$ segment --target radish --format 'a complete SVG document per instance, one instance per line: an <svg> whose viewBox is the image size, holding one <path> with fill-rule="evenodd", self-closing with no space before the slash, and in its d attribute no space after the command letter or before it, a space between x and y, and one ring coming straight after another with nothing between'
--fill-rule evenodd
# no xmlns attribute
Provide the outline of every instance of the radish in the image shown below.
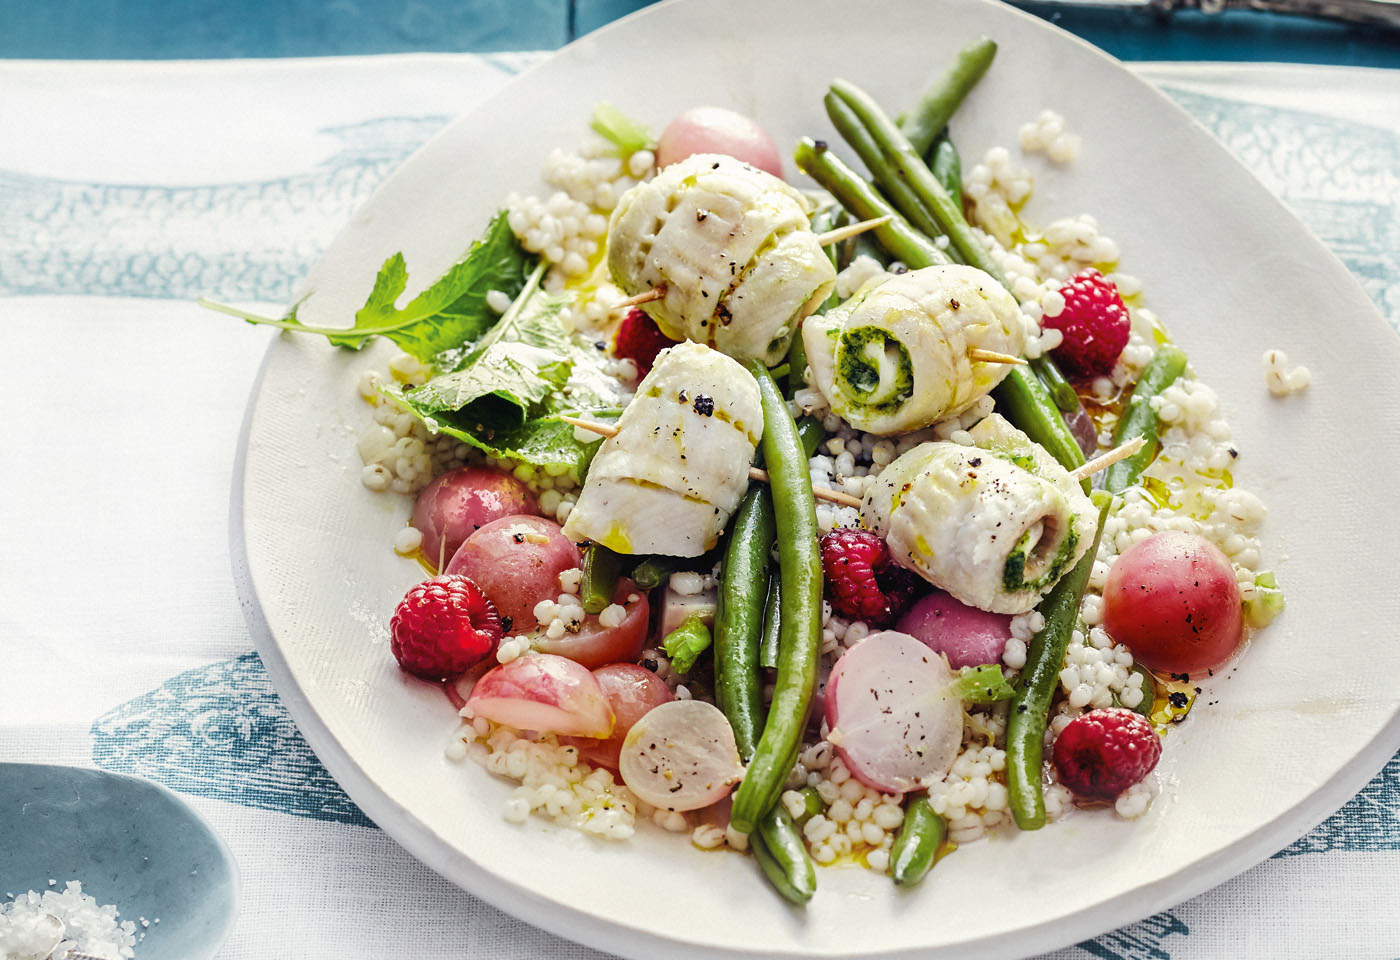
<svg viewBox="0 0 1400 960"><path fill-rule="evenodd" d="M666 683L651 671L633 663L613 663L594 670L593 674L609 699L616 721L611 735L608 739L563 738L578 748L580 757L590 763L617 772L622 746L626 736L636 722L657 706L675 699Z"/></svg>
<svg viewBox="0 0 1400 960"><path fill-rule="evenodd" d="M507 516L538 513L536 501L524 484L511 475L485 467L460 467L438 476L419 493L415 503L411 523L422 535L421 553L436 568L443 568L467 538L486 524Z"/></svg>
<svg viewBox="0 0 1400 960"><path fill-rule="evenodd" d="M899 620L896 629L913 636L934 651L945 655L951 668L999 663L1007 641L1011 636L1011 616L983 611L963 603L945 592L935 591L916 602Z"/></svg>
<svg viewBox="0 0 1400 960"><path fill-rule="evenodd" d="M558 523L538 516L518 515L494 520L470 535L453 557L445 572L467 576L483 590L502 616L512 620L507 632L529 630L535 626L534 608L540 601L557 597L560 592L559 574L581 565L581 555L576 545L564 536Z"/></svg>
<svg viewBox="0 0 1400 960"><path fill-rule="evenodd" d="M592 672L571 660L550 654L535 654L522 657L493 668L476 683L467 701L472 714L519 729L601 739L610 736L616 720L607 695Z"/></svg>
<svg viewBox="0 0 1400 960"><path fill-rule="evenodd" d="M604 626L597 614L587 614L576 632L565 632L559 639L542 635L534 641L534 650L567 657L591 669L636 660L645 645L650 619L650 609L647 594L626 578L621 578L612 601L625 609L624 619L615 626ZM636 600L628 601L630 596L637 596Z"/></svg>
<svg viewBox="0 0 1400 960"><path fill-rule="evenodd" d="M929 785L949 773L961 745L963 725L962 703L951 688L954 678L945 660L911 635L894 631L876 632L846 652L834 666L826 688L825 713L829 731L828 738L853 775L871 787L887 793L903 793Z"/></svg>
<svg viewBox="0 0 1400 960"><path fill-rule="evenodd" d="M722 800L744 773L730 723L718 708L706 702L694 700L677 700L654 707L633 725L623 743L619 761L620 772L624 782L641 800L658 808L681 811L698 809Z"/></svg>
<svg viewBox="0 0 1400 960"><path fill-rule="evenodd" d="M771 135L754 120L740 113L719 107L701 106L685 111L672 120L659 139L655 155L658 168L664 168L670 164L696 154L715 153L733 157L779 178L783 176L781 155Z"/></svg>
<svg viewBox="0 0 1400 960"><path fill-rule="evenodd" d="M1180 531L1164 531L1144 539L1120 555L1111 566L1103 592L1103 626L1114 640L1127 646L1137 661L1154 670L1182 674L1200 673L1219 666L1233 654L1243 637L1243 615L1238 581L1230 561L1215 545L1201 536Z"/></svg>

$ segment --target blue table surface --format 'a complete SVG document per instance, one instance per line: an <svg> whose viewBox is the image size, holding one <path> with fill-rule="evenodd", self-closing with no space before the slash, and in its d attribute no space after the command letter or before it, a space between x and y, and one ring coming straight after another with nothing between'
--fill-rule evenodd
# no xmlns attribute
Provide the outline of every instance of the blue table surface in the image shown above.
<svg viewBox="0 0 1400 960"><path fill-rule="evenodd" d="M422 51L467 52L556 48L621 16L646 6L653 0L461 0L455 3L421 0L1 0L0 58L53 59L155 59L324 56ZM1019 6L1052 21L1125 60L1255 60L1400 67L1400 33L1296 17L1243 11L1209 15L1185 11L1165 20L1140 10L1067 8L1052 2L1017 0ZM852 16L878 15L871 8L852 3Z"/></svg>

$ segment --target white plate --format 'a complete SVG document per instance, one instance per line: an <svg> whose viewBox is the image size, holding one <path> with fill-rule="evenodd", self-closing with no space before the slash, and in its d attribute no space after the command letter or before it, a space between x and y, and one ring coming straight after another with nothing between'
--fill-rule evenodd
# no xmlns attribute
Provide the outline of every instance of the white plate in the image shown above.
<svg viewBox="0 0 1400 960"><path fill-rule="evenodd" d="M442 756L455 719L437 689L402 677L387 649L386 619L420 569L389 548L410 504L362 488L354 440L369 416L354 387L359 372L386 355L340 352L313 338L281 337L270 350L248 415L234 504L235 554L247 553L240 577L263 657L289 709L321 759L366 813L431 868L499 907L566 937L629 956L894 956L1012 955L1060 947L1163 909L1223 881L1292 841L1350 797L1399 747L1400 595L1390 581L1400 516L1388 500L1400 479L1400 345L1341 264L1184 113L1106 56L1031 17L977 0L907 0L860 7L838 0L696 2L658 6L574 44L444 131L401 169L342 233L311 278L304 319L341 325L364 299L380 262L402 249L414 284L426 285L465 248L509 190L529 190L550 147L579 143L593 102L605 98L656 126L694 102L722 103L759 117L783 144L805 133L835 140L820 105L827 80L843 74L896 108L909 102L962 42L981 32L998 39L1000 55L953 124L965 157L1014 140L1019 123L1052 104L1086 140L1083 160L1065 171L1041 170L1033 219L1091 211L1124 249L1123 268L1143 279L1149 301L1221 396L1242 451L1236 477L1271 507L1263 539L1288 595L1288 610L1233 671L1212 681L1186 724L1171 731L1159 771L1164 793L1139 823L1083 812L1037 833L1002 832L946 858L916 891L895 891L886 878L861 869L822 870L818 895L804 912L785 906L746 858L695 850L685 839L646 829L630 843L601 843L538 821L512 827L498 814L510 786ZM1260 353L1277 344L1312 368L1315 383L1305 394L1280 401L1265 393Z"/></svg>

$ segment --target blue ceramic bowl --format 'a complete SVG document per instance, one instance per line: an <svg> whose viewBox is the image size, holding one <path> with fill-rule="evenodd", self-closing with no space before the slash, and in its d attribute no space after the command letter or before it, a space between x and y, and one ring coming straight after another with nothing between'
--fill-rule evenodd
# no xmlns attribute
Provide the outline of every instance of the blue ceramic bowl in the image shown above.
<svg viewBox="0 0 1400 960"><path fill-rule="evenodd" d="M101 904L116 903L122 920L160 919L146 928L138 927L137 960L204 960L213 956L230 931L237 911L238 887L236 864L230 851L202 818L170 790L143 779L96 770L40 764L0 763L0 894L48 890L51 878L59 891L70 879L82 882L83 890Z"/></svg>

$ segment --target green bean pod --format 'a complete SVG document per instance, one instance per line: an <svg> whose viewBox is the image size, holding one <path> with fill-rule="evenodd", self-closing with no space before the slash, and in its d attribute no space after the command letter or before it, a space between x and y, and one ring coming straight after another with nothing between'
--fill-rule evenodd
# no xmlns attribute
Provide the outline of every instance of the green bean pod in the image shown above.
<svg viewBox="0 0 1400 960"><path fill-rule="evenodd" d="M903 179L946 234L963 261L986 272L1001 284L1009 288L1009 284L989 252L974 235L961 210L934 176L918 151L872 98L861 89L845 80L832 81L830 91L850 106L895 172Z"/></svg>
<svg viewBox="0 0 1400 960"><path fill-rule="evenodd" d="M800 325L791 340L787 358L788 370L785 380L785 396L790 399L798 390L807 386L805 377L808 360Z"/></svg>
<svg viewBox="0 0 1400 960"><path fill-rule="evenodd" d="M909 185L890 165L879 147L850 106L833 92L828 92L824 99L827 114L840 134L868 169L875 184L882 193L913 227L931 239L944 233Z"/></svg>
<svg viewBox="0 0 1400 960"><path fill-rule="evenodd" d="M983 35L961 49L944 75L924 92L919 101L900 121L899 128L920 154L927 153L936 138L945 128L954 113L991 64L997 49L996 43Z"/></svg>
<svg viewBox="0 0 1400 960"><path fill-rule="evenodd" d="M946 834L946 821L931 806L925 794L908 799L906 803L904 820L891 848L889 869L894 882L899 885L913 885L920 881L933 865L938 851Z"/></svg>
<svg viewBox="0 0 1400 960"><path fill-rule="evenodd" d="M1008 374L992 392L998 411L1034 441L1040 444L1066 469L1072 470L1085 463L1084 454L1065 422L1053 399L1039 378L1025 367L1013 366ZM1087 478L1083 484L1085 491L1089 489Z"/></svg>
<svg viewBox="0 0 1400 960"><path fill-rule="evenodd" d="M950 263L951 259L923 234L913 228L877 190L831 152L827 146L804 137L795 149L794 160L799 169L811 177L832 194L854 216L862 220L888 216L892 219L871 231L884 249L911 268Z"/></svg>
<svg viewBox="0 0 1400 960"><path fill-rule="evenodd" d="M650 556L640 561L632 570L631 578L641 590L650 590L665 584L673 572L682 569L687 560L683 558L664 556Z"/></svg>
<svg viewBox="0 0 1400 960"><path fill-rule="evenodd" d="M820 537L807 459L796 425L777 386L761 363L752 360L748 365L760 388L764 418L762 444L773 502L782 586L780 610L780 648L775 690L763 731L745 776L734 796L730 822L741 832L749 833L776 803L791 770L806 724L821 651L822 572L818 542Z"/></svg>
<svg viewBox="0 0 1400 960"><path fill-rule="evenodd" d="M1115 447L1141 435L1147 441L1137 453L1110 466L1105 474L1104 488L1114 494L1119 493L1136 483L1140 475L1155 459L1160 449L1158 415L1149 402L1184 374L1188 359L1184 352L1169 342L1161 345L1141 375L1124 412L1114 431L1113 442Z"/></svg>
<svg viewBox="0 0 1400 960"><path fill-rule="evenodd" d="M764 613L764 624L760 642L759 665L765 669L773 669L777 668L780 645L780 612L781 580L780 576L770 575Z"/></svg>
<svg viewBox="0 0 1400 960"><path fill-rule="evenodd" d="M1049 393L1057 408L1063 413L1073 413L1080 408L1080 400L1074 388L1066 379L1051 357L1044 355L1029 361L1029 365Z"/></svg>
<svg viewBox="0 0 1400 960"><path fill-rule="evenodd" d="M712 641L711 631L705 624L701 617L697 615L689 618L663 638L662 648L670 659L672 672L678 674L688 674L702 654L711 647Z"/></svg>
<svg viewBox="0 0 1400 960"><path fill-rule="evenodd" d="M1106 514L1113 498L1100 490L1092 494L1099 507L1098 528L1092 542L1077 564L1049 592L1038 607L1046 624L1032 639L1008 717L1006 740L1006 771L1009 803L1016 825L1023 830L1034 830L1043 826L1046 818L1042 782L1042 755L1049 710L1071 635L1078 621L1080 603L1096 557Z"/></svg>
<svg viewBox="0 0 1400 960"><path fill-rule="evenodd" d="M799 906L805 905L815 893L817 882L815 866L809 855L800 833L786 809L778 804L758 821L757 830L750 834L750 845L766 877L784 898Z"/></svg>
<svg viewBox="0 0 1400 960"><path fill-rule="evenodd" d="M580 592L583 607L586 613L597 614L610 605L616 592L623 562L622 556L600 544L591 543L585 551L583 561L583 573Z"/></svg>
<svg viewBox="0 0 1400 960"><path fill-rule="evenodd" d="M963 203L962 190L962 174L960 154L951 140L945 134L936 141L929 162L930 169L960 209Z"/></svg>
<svg viewBox="0 0 1400 960"><path fill-rule="evenodd" d="M746 763L753 755L760 734L763 714L759 653L771 551L775 534L773 501L765 485L757 483L751 484L734 516L721 571L714 635L716 702L731 724L740 756Z"/></svg>

